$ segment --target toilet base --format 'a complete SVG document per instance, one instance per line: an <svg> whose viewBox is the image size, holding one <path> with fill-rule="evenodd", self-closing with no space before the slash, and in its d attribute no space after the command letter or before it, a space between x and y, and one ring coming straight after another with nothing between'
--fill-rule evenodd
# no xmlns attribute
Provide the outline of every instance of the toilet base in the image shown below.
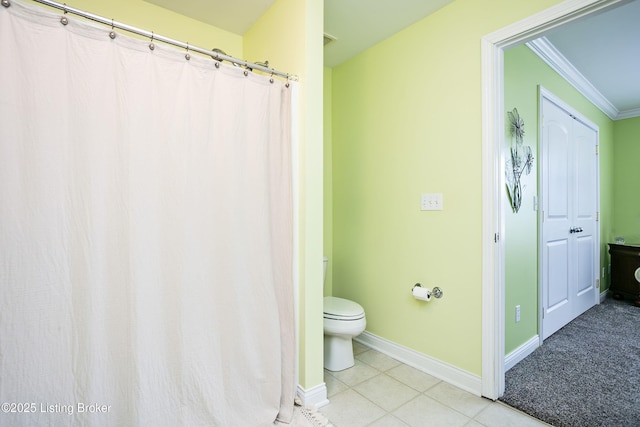
<svg viewBox="0 0 640 427"><path fill-rule="evenodd" d="M350 336L324 335L324 368L330 371L340 371L354 366L354 361L352 339Z"/></svg>

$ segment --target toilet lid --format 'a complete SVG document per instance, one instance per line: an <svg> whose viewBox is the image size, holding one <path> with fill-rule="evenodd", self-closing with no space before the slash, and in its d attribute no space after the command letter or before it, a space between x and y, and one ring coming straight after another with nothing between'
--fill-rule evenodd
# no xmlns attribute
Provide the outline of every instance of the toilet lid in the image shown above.
<svg viewBox="0 0 640 427"><path fill-rule="evenodd" d="M364 317L364 308L357 303L353 301L336 297L324 297L323 312L324 310L324 317L329 319L346 320L357 320Z"/></svg>

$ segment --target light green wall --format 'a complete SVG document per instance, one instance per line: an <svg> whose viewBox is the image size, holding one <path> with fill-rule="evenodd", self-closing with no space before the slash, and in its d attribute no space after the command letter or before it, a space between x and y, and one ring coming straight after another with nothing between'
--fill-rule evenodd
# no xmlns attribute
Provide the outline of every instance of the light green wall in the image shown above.
<svg viewBox="0 0 640 427"><path fill-rule="evenodd" d="M325 67L324 72L324 129L323 133L324 137L324 252L329 260L324 287L324 296L332 295L333 249L333 169L332 158L333 154L332 147L332 122L331 118L332 98L332 72L330 68Z"/></svg>
<svg viewBox="0 0 640 427"><path fill-rule="evenodd" d="M555 4L559 1L517 2L506 0L458 0L332 70L333 224L333 295L353 299L365 307L367 318L367 331L475 374L481 375L482 273L482 226L481 37ZM440 286L444 293L443 298L426 304L411 298L410 289L417 281L428 287ZM444 211L420 212L420 193L443 193Z"/></svg>
<svg viewBox="0 0 640 427"><path fill-rule="evenodd" d="M537 213L533 208L533 198L537 193L537 179L538 159L537 152L538 130L538 85L542 85L597 125L600 131L600 189L601 211L600 219L601 239L601 267L608 264L607 244L612 224L612 206L614 122L592 104L524 45L506 51L504 57L505 103L506 110L517 108L525 123L525 143L534 149L535 169L526 179L522 207L518 214L513 213L509 206L505 206L505 237L506 241L505 270L505 353L508 354L530 339L538 334L538 311ZM515 305L521 305L521 322L515 323ZM606 289L607 277L601 279L601 290ZM510 131L506 128L507 143L511 144ZM508 119L505 112L505 121L508 126ZM505 149L505 156L508 152L509 145Z"/></svg>
<svg viewBox="0 0 640 427"><path fill-rule="evenodd" d="M277 0L250 30L244 36L244 55L258 61L268 59L273 67L299 76L299 140L297 146L298 181L300 188L297 202L298 222L298 261L299 341L299 384L307 390L323 383L323 320L322 311L323 297L322 274L323 238L323 68L322 53L323 15L324 5L322 0Z"/></svg>
<svg viewBox="0 0 640 427"><path fill-rule="evenodd" d="M626 242L640 244L640 193L638 189L640 181L640 116L615 122L614 129L615 143L614 158L615 167L613 172L614 180L613 190L614 198L614 225L610 242L616 236L623 236Z"/></svg>
<svg viewBox="0 0 640 427"><path fill-rule="evenodd" d="M537 213L534 209L534 196L537 196L537 174L538 160L537 149L538 123L537 80L540 69L530 70L531 63L538 65L538 59L524 45L505 52L504 61L504 104L507 112L516 107L525 124L524 144L532 147L534 155L534 166L530 174L522 177L524 187L521 207L519 213L514 213L506 199L504 208L505 218L505 303L505 350L507 354L529 339L537 334L538 325L537 310L538 289L537 282ZM515 143L509 130L509 120L505 110L505 140L507 144L504 151L505 158L509 158L509 148ZM521 306L521 322L515 323L515 305ZM549 74L549 70L543 68L543 76Z"/></svg>

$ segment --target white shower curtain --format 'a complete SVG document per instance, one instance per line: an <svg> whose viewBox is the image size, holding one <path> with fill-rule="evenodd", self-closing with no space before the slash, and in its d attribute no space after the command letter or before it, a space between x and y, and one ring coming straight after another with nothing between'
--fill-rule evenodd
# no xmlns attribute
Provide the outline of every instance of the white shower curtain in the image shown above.
<svg viewBox="0 0 640 427"><path fill-rule="evenodd" d="M71 17L66 27L59 22L61 14L12 0L11 8L0 7L0 403L0 425L167 426L260 426L291 418L295 388L294 315L292 281L292 220L290 116L291 86L229 66L214 67L215 60L192 54L188 61L183 51L158 43L152 52L147 41L133 39L120 32L112 41L107 28Z"/></svg>

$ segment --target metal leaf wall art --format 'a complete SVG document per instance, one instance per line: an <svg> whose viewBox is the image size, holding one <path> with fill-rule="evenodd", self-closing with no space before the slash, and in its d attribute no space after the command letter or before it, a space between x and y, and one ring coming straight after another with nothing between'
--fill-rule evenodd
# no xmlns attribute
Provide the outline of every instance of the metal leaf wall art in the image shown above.
<svg viewBox="0 0 640 427"><path fill-rule="evenodd" d="M514 212L517 213L521 207L522 195L524 188L521 183L521 178L524 172L527 176L531 171L534 159L531 147L523 145L524 129L524 121L520 116L516 107L511 111L507 111L510 123L510 128L512 136L515 140L510 149L510 158L507 159L505 172L506 176L506 184L511 206Z"/></svg>

